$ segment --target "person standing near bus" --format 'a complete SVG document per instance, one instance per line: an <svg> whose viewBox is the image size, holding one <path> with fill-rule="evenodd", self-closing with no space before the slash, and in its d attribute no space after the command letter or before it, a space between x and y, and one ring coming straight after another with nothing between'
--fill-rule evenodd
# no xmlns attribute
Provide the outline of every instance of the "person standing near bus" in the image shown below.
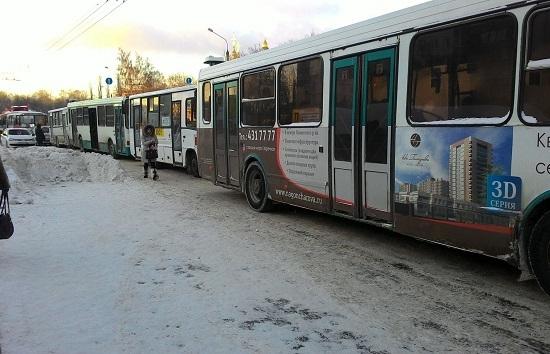
<svg viewBox="0 0 550 354"><path fill-rule="evenodd" d="M153 179L158 181L158 176L156 168L156 161L158 157L158 140L156 136L154 127L151 125L146 125L143 130L142 149L142 160L144 164L144 178L148 178L148 171L150 166L153 171Z"/></svg>
<svg viewBox="0 0 550 354"><path fill-rule="evenodd" d="M14 229L10 214L9 204L8 193L10 186L9 180L1 159L0 157L0 190L1 194L0 199L0 239L9 239L13 235Z"/></svg>
<svg viewBox="0 0 550 354"><path fill-rule="evenodd" d="M35 128L35 132L36 144L38 146L43 146L44 144L45 139L45 135L43 131L42 132L42 128L41 124L37 124Z"/></svg>

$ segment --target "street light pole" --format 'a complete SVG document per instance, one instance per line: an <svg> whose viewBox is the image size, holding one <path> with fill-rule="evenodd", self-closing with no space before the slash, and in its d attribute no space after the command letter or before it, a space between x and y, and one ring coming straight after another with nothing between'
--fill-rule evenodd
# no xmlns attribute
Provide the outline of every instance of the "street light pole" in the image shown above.
<svg viewBox="0 0 550 354"><path fill-rule="evenodd" d="M228 42L224 37L217 33L211 28L208 28L208 31L223 39L225 41L226 45L225 60L228 61L229 61L229 57Z"/></svg>

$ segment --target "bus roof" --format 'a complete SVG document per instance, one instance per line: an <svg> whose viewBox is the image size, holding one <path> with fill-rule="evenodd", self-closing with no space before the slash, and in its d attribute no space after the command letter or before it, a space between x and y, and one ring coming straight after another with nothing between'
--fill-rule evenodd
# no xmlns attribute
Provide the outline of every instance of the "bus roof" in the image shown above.
<svg viewBox="0 0 550 354"><path fill-rule="evenodd" d="M29 111L7 111L2 113L2 114L9 115L47 115L46 113L37 111L27 110Z"/></svg>
<svg viewBox="0 0 550 354"><path fill-rule="evenodd" d="M60 111L67 109L67 107L63 107L59 108L56 108L48 111L48 113L52 113Z"/></svg>
<svg viewBox="0 0 550 354"><path fill-rule="evenodd" d="M534 0L521 1L513 0L434 0L350 25L277 47L243 57L238 59L201 69L199 75L201 81L274 64L350 46L375 40L389 37L471 16L505 9L509 7L541 2Z"/></svg>
<svg viewBox="0 0 550 354"><path fill-rule="evenodd" d="M109 104L118 104L116 103L122 104L124 100L124 97L113 97L111 98L106 98L80 101L70 102L67 104L67 108L83 107L88 106L95 106Z"/></svg>
<svg viewBox="0 0 550 354"><path fill-rule="evenodd" d="M129 96L130 99L145 97L151 96L154 95L160 95L170 93L185 91L187 91L196 89L196 85L186 85L188 86L183 86L171 88L164 89L155 91L147 92L136 94Z"/></svg>

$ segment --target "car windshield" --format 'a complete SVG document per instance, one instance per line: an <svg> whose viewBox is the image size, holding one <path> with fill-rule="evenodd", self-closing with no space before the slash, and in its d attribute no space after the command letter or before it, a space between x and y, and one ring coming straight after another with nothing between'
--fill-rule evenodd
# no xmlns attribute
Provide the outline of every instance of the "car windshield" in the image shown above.
<svg viewBox="0 0 550 354"><path fill-rule="evenodd" d="M25 129L11 129L7 131L8 135L30 135L29 131Z"/></svg>

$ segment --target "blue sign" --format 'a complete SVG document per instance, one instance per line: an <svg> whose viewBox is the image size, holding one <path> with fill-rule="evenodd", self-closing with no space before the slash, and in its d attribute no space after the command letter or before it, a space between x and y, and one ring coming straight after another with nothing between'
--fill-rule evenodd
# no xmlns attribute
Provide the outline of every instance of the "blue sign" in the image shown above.
<svg viewBox="0 0 550 354"><path fill-rule="evenodd" d="M491 208L495 208L510 211L521 211L521 202L522 182L521 178L512 176L493 175L489 175L487 181L487 206Z"/></svg>
<svg viewBox="0 0 550 354"><path fill-rule="evenodd" d="M113 79L109 77L108 76L105 80L105 81L107 85L111 85L113 83Z"/></svg>

